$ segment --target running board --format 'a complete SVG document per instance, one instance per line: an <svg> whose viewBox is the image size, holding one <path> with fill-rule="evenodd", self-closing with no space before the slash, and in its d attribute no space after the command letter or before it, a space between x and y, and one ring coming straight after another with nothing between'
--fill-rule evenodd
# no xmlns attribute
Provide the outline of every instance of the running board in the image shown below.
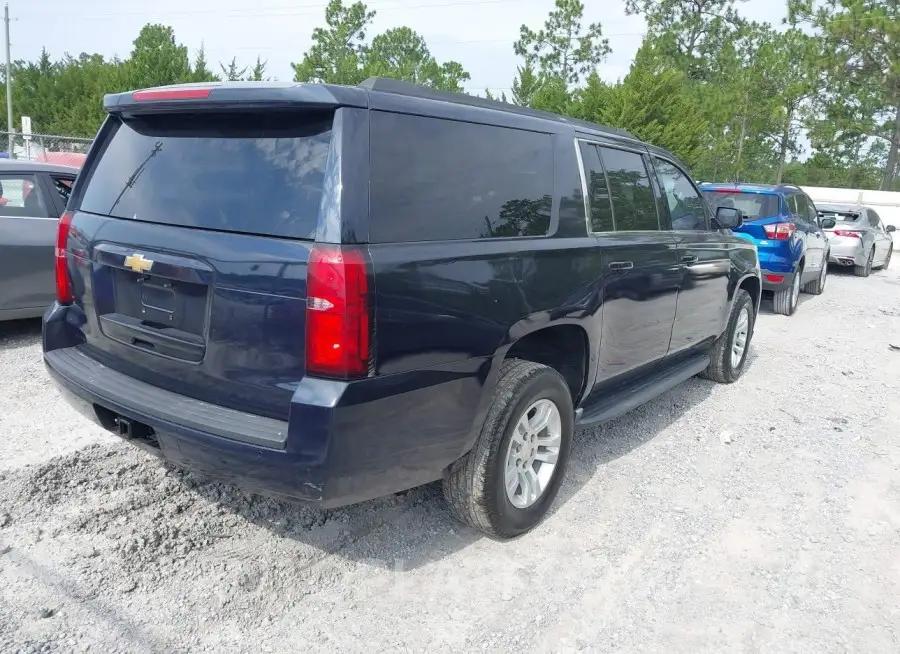
<svg viewBox="0 0 900 654"><path fill-rule="evenodd" d="M710 355L702 354L691 357L660 373L648 377L636 384L604 396L589 405L579 409L576 413L576 426L581 427L595 425L618 417L671 389L706 369L710 362Z"/></svg>

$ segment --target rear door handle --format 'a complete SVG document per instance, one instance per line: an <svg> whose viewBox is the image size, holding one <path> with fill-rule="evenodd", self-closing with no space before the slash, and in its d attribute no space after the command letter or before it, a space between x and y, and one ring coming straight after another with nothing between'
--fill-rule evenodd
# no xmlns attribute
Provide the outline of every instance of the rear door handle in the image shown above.
<svg viewBox="0 0 900 654"><path fill-rule="evenodd" d="M699 262L699 257L695 255L686 255L681 258L681 262L688 264L693 264Z"/></svg>
<svg viewBox="0 0 900 654"><path fill-rule="evenodd" d="M616 261L609 264L609 268L612 270L628 270L633 268L633 261Z"/></svg>

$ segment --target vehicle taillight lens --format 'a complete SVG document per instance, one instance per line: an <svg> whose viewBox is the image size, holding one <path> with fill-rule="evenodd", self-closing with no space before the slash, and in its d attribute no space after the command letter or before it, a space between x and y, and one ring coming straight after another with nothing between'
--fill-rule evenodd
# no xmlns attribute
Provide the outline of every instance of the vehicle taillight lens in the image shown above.
<svg viewBox="0 0 900 654"><path fill-rule="evenodd" d="M784 275L766 274L765 277L766 280L772 283L780 283L784 281Z"/></svg>
<svg viewBox="0 0 900 654"><path fill-rule="evenodd" d="M862 238L862 234L858 231L844 230L834 230L834 236L840 236L849 237Z"/></svg>
<svg viewBox="0 0 900 654"><path fill-rule="evenodd" d="M58 227L55 254L55 273L57 301L61 304L71 304L74 300L71 281L67 266L66 250L68 238L71 230L71 224L73 216L71 212L67 211L62 214L58 223Z"/></svg>
<svg viewBox="0 0 900 654"><path fill-rule="evenodd" d="M306 368L309 375L343 379L368 376L370 342L369 285L366 260L361 251L333 246L315 246L310 254L307 272L306 349Z"/></svg>
<svg viewBox="0 0 900 654"><path fill-rule="evenodd" d="M767 238L774 240L789 240L794 232L795 230L795 224L791 222L782 222L778 223L765 225L764 228Z"/></svg>

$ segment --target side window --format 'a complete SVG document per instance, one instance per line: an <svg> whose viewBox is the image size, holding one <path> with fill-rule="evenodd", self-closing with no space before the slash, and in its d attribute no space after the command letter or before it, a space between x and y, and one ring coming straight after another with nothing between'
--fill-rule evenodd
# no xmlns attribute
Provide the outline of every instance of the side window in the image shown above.
<svg viewBox="0 0 900 654"><path fill-rule="evenodd" d="M51 177L55 189L62 199L62 204L65 206L68 202L74 182L74 178L67 176L60 176L52 175Z"/></svg>
<svg viewBox="0 0 900 654"><path fill-rule="evenodd" d="M615 227L606 176L603 169L597 146L581 142L580 147L584 168L590 210L591 232L610 232L615 231Z"/></svg>
<svg viewBox="0 0 900 654"><path fill-rule="evenodd" d="M684 172L670 162L654 157L654 163L659 181L663 191L674 230L708 231L707 218L703 199Z"/></svg>
<svg viewBox="0 0 900 654"><path fill-rule="evenodd" d="M807 210L808 220L810 224L814 225L818 225L818 213L816 208L811 201L807 205Z"/></svg>
<svg viewBox="0 0 900 654"><path fill-rule="evenodd" d="M808 205L805 194L797 194L793 198L795 205L794 215L805 221L808 220Z"/></svg>
<svg viewBox="0 0 900 654"><path fill-rule="evenodd" d="M548 134L441 119L374 111L370 115L370 154L372 162L370 184L370 240L376 243L457 240L547 235L550 227L554 182L552 140Z"/></svg>
<svg viewBox="0 0 900 654"><path fill-rule="evenodd" d="M599 147L601 157L608 177L615 219L616 231L659 231L659 223L654 195L645 163L641 154L607 147Z"/></svg>
<svg viewBox="0 0 900 654"><path fill-rule="evenodd" d="M867 210L868 216L869 224L875 229L879 231L883 231L883 223L882 225L879 215L874 211L870 209Z"/></svg>
<svg viewBox="0 0 900 654"><path fill-rule="evenodd" d="M19 217L49 217L35 177L28 175L21 175L9 174L0 176L0 216Z"/></svg>

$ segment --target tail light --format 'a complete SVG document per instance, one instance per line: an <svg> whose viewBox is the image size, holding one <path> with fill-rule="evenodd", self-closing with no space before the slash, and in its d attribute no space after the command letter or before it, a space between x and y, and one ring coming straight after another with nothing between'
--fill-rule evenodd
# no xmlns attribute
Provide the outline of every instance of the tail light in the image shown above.
<svg viewBox="0 0 900 654"><path fill-rule="evenodd" d="M334 246L328 247L315 246L310 254L307 272L306 353L307 373L316 376L341 379L364 377L368 375L370 342L369 287L366 259L361 251Z"/></svg>
<svg viewBox="0 0 900 654"><path fill-rule="evenodd" d="M784 275L766 274L765 278L768 282L775 283L780 283L784 281Z"/></svg>
<svg viewBox="0 0 900 654"><path fill-rule="evenodd" d="M74 300L71 280L68 272L66 255L67 243L70 232L73 214L67 210L61 215L58 225L55 253L55 276L57 301L61 304L71 304Z"/></svg>
<svg viewBox="0 0 900 654"><path fill-rule="evenodd" d="M796 227L794 223L790 222L782 222L778 223L765 225L764 228L767 238L773 240L789 240L793 234Z"/></svg>
<svg viewBox="0 0 900 654"><path fill-rule="evenodd" d="M847 230L837 230L837 229L833 231L835 236L853 237L862 239L862 233L857 231Z"/></svg>

